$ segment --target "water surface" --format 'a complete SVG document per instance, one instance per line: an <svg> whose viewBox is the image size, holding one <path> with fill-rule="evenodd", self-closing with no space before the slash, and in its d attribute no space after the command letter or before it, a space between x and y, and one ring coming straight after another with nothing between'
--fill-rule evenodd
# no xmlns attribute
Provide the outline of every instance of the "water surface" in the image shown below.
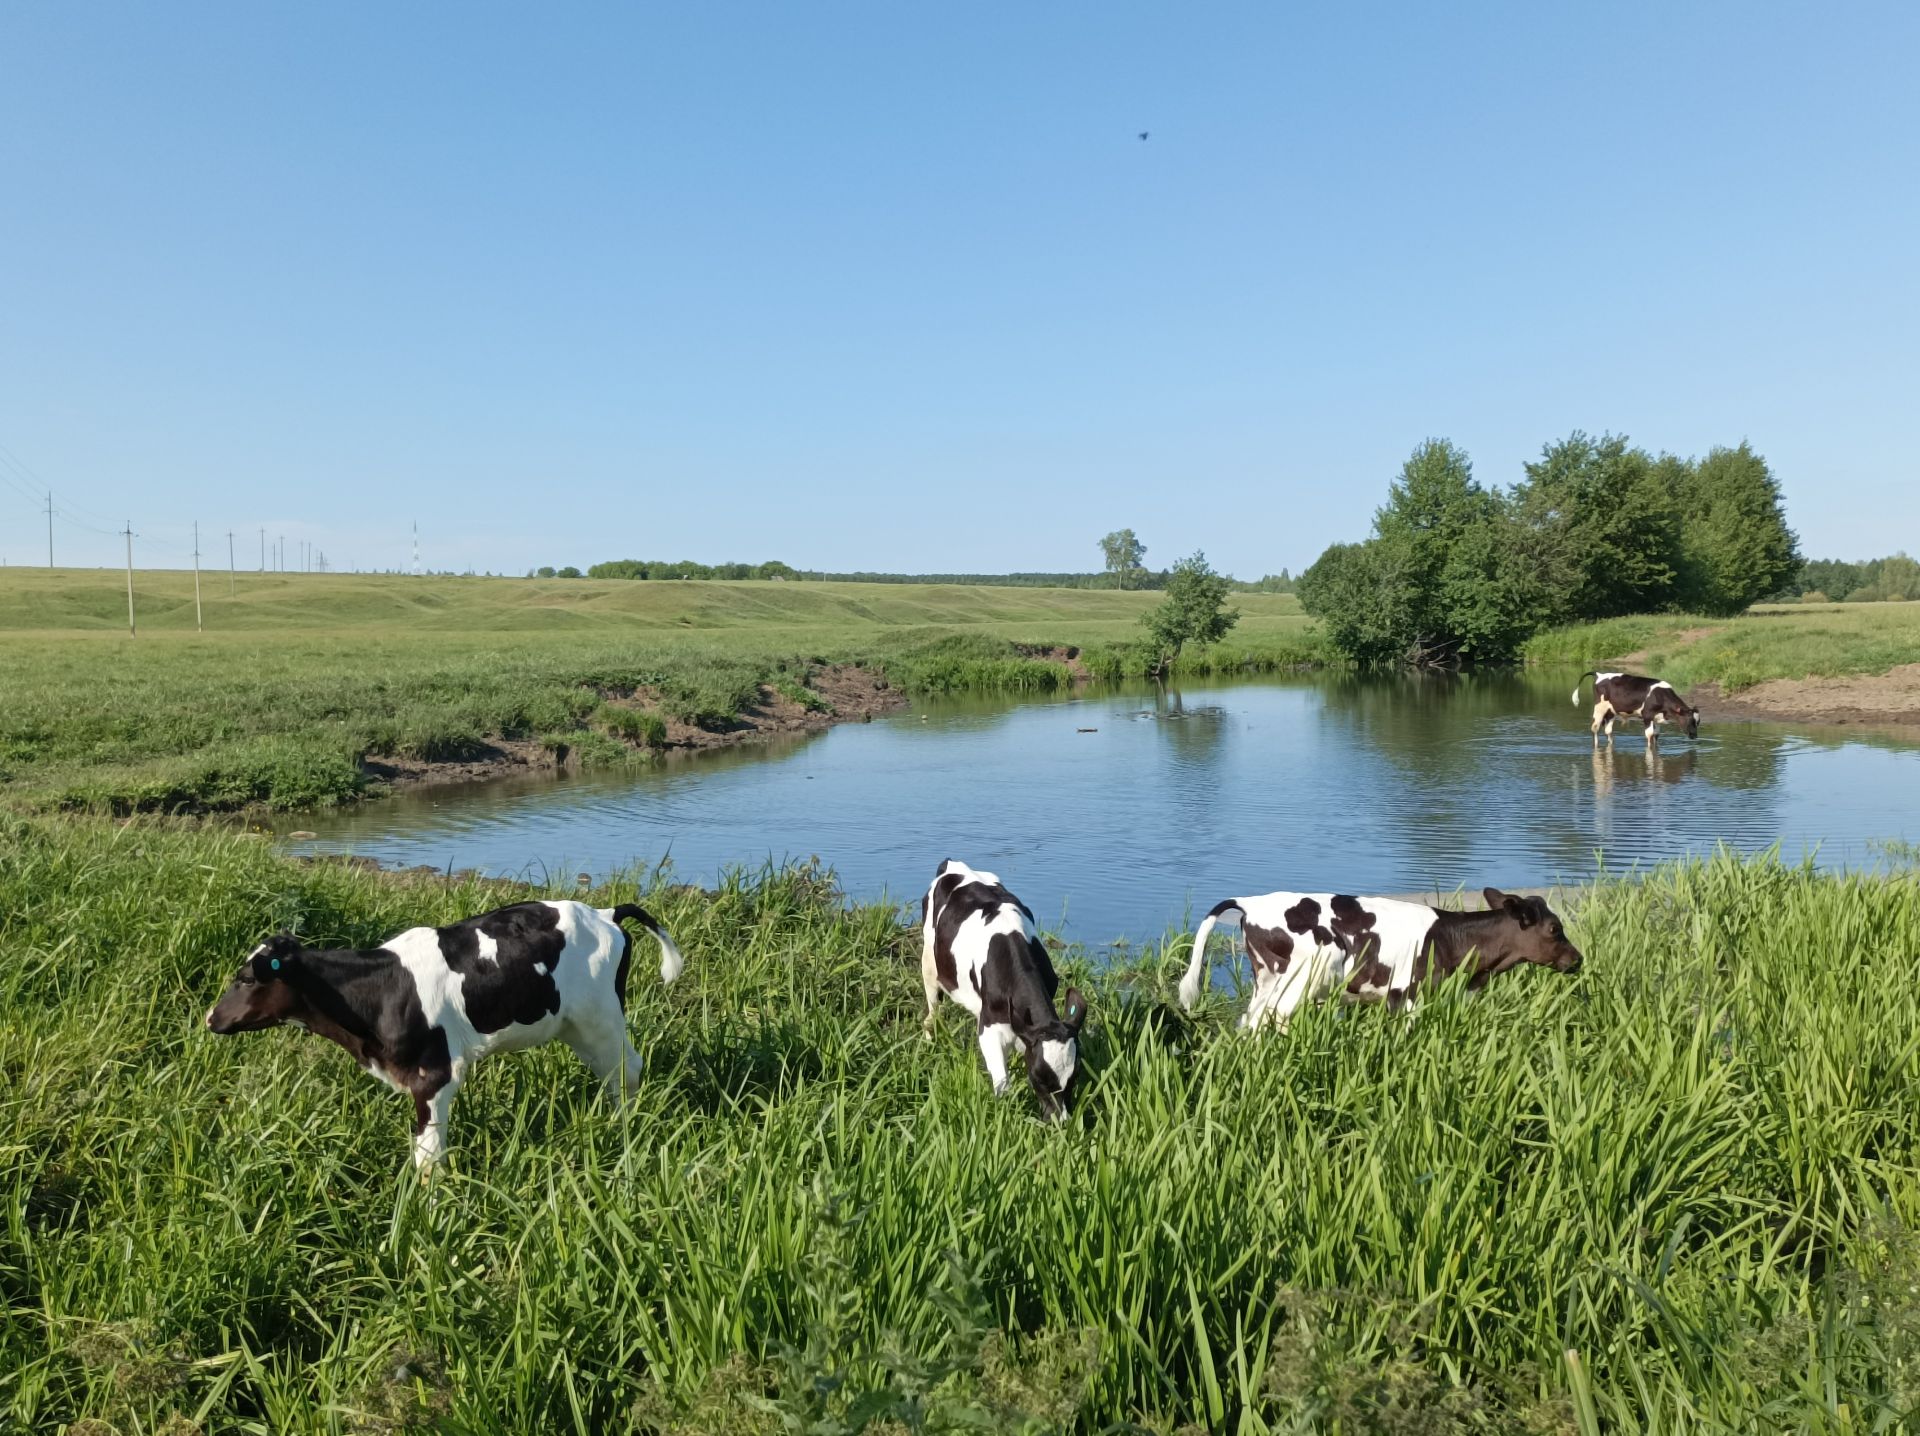
<svg viewBox="0 0 1920 1436"><path fill-rule="evenodd" d="M668 858L680 880L708 883L726 866L819 857L836 869L849 896L916 901L940 860L951 855L1000 872L1046 925L1084 942L1150 938L1225 896L1288 888L1382 893L1549 884L1728 845L1848 867L1874 863L1879 840L1919 838L1920 744L1854 729L1715 722L1709 710L1698 741L1673 735L1650 760L1634 728L1596 752L1586 730L1587 708L1568 705L1569 678L1505 674L1430 679L1331 677L1186 684L1172 691L1103 688L1043 701L926 701L886 719L629 770L431 790L300 820L320 836L295 848L507 875L609 871Z"/></svg>

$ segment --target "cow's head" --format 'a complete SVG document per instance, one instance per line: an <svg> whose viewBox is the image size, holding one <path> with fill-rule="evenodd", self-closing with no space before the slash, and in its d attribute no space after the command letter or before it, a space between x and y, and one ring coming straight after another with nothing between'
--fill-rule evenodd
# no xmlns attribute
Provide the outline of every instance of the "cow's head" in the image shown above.
<svg viewBox="0 0 1920 1436"><path fill-rule="evenodd" d="M1064 1119L1068 1114L1079 1077L1077 1040L1087 1013L1086 1001L1079 988L1068 988L1060 1017L1051 1024L1026 1037L1025 1057L1029 1080L1036 1094L1043 1118L1050 1120Z"/></svg>
<svg viewBox="0 0 1920 1436"><path fill-rule="evenodd" d="M1501 963L1502 968L1524 962L1549 967L1559 972L1570 973L1578 970L1583 963L1583 955L1566 937L1562 921L1539 896L1519 897L1488 886L1482 893L1490 910L1504 914L1512 924L1502 944L1506 950Z"/></svg>
<svg viewBox="0 0 1920 1436"><path fill-rule="evenodd" d="M1697 738L1700 722L1700 711L1696 708L1683 702L1681 706L1683 710L1686 733L1690 739Z"/></svg>
<svg viewBox="0 0 1920 1436"><path fill-rule="evenodd" d="M267 940L251 953L220 998L205 1016L208 1028L219 1036L265 1029L283 1024L305 1010L305 1003L290 981L302 959L303 947L291 933L281 933Z"/></svg>

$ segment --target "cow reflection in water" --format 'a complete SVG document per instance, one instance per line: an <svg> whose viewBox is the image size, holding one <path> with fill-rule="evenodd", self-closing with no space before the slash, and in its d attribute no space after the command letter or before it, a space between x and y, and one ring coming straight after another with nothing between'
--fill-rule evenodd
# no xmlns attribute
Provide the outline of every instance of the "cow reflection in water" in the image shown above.
<svg viewBox="0 0 1920 1436"><path fill-rule="evenodd" d="M1597 745L1592 750L1592 774L1595 793L1603 798L1611 794L1617 781L1623 780L1629 783L1644 781L1677 784L1693 774L1697 761L1697 749L1690 748L1672 757L1666 757L1655 747L1644 748L1641 757L1617 756L1611 748Z"/></svg>

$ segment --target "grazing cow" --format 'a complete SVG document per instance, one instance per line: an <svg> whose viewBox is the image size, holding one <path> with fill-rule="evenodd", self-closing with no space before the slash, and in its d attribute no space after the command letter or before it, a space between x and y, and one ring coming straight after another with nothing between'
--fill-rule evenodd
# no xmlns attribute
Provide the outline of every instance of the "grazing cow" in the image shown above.
<svg viewBox="0 0 1920 1436"><path fill-rule="evenodd" d="M1204 974L1206 942L1220 917L1238 914L1254 976L1254 994L1239 1025L1252 1029L1271 1019L1282 1031L1301 1003L1340 991L1350 1000L1386 1001L1391 1010L1410 1006L1425 987L1452 975L1472 956L1469 990L1477 991L1495 976L1525 962L1573 973L1582 965L1582 955L1565 937L1562 922L1540 897L1519 897L1490 887L1484 890L1488 912L1451 912L1411 902L1333 894L1274 893L1225 900L1210 910L1195 932L1190 962L1178 989L1182 1006L1191 1011Z"/></svg>
<svg viewBox="0 0 1920 1436"><path fill-rule="evenodd" d="M950 859L942 864L923 901L923 978L927 1007L924 1030L930 1040L942 989L977 1019L979 1047L996 1095L1004 1093L1008 1081L1004 1050L1011 1044L1023 1052L1028 1076L1045 1118L1065 1118L1079 1074L1077 1038L1086 1017L1087 1003L1077 987L1066 991L1064 1016L1055 1015L1054 998L1059 980L1035 931L1032 913L1003 886L998 876Z"/></svg>
<svg viewBox="0 0 1920 1436"><path fill-rule="evenodd" d="M450 1104L477 1061L495 1052L531 1047L558 1038L573 1048L614 1095L640 1079L643 1061L629 1040L623 1007L633 940L618 924L635 920L660 942L662 982L678 978L684 959L668 933L637 903L601 910L576 901L529 901L441 927L412 927L370 951L308 949L287 932L268 939L253 952L205 1019L213 1033L224 1035L290 1024L334 1041L367 1070L415 1100L414 1161L423 1173L442 1155Z"/></svg>
<svg viewBox="0 0 1920 1436"><path fill-rule="evenodd" d="M1697 737L1700 718L1699 711L1682 700L1669 682L1640 676L1600 671L1590 671L1581 675L1581 681L1592 676L1594 699L1591 728L1596 744L1603 732L1610 742L1615 717L1640 718L1644 725L1645 741L1650 747L1657 743L1657 726L1671 722L1684 725L1688 738ZM1572 695L1573 706L1580 706L1580 687L1578 681Z"/></svg>

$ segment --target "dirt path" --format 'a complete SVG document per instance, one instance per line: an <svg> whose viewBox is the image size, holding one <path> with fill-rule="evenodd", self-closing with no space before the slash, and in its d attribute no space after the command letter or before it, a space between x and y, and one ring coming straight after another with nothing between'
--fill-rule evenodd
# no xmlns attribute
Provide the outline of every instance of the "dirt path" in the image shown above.
<svg viewBox="0 0 1920 1436"><path fill-rule="evenodd" d="M1884 674L1768 680L1732 695L1722 695L1715 683L1700 684L1692 697L1711 716L1738 720L1789 721L1843 725L1920 726L1920 663L1897 666Z"/></svg>
<svg viewBox="0 0 1920 1436"><path fill-rule="evenodd" d="M874 716L904 707L909 700L877 673L854 666L835 664L816 668L808 676L808 687L831 705L830 711L810 709L767 685L760 686L759 699L726 728L701 728L668 717L664 751L696 751L766 740L785 734L822 730L841 723L870 721ZM395 791L465 783L562 770L569 762L537 741L497 739L487 744L482 752L461 759L434 761L391 756L362 759L362 769L367 777ZM652 710L655 696L642 689L632 707Z"/></svg>

